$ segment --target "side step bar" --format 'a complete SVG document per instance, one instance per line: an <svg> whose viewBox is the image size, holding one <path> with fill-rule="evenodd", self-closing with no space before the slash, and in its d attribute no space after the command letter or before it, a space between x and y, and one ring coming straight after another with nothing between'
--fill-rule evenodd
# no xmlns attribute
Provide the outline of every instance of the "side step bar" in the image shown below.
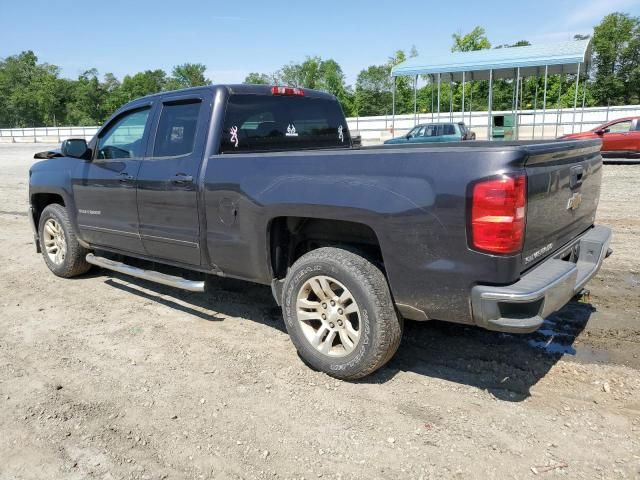
<svg viewBox="0 0 640 480"><path fill-rule="evenodd" d="M87 262L94 265L138 278L181 289L193 292L204 292L205 288L205 281L192 281L180 277L165 274L151 270L146 270L131 266L124 263L97 256L90 252L86 257Z"/></svg>

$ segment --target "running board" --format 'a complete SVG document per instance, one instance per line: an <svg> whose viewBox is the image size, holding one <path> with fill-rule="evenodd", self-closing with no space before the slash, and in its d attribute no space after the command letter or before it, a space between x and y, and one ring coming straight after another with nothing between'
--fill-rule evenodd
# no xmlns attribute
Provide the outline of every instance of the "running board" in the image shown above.
<svg viewBox="0 0 640 480"><path fill-rule="evenodd" d="M193 281L185 279L181 277L164 274L153 270L146 270L131 266L124 263L97 256L90 252L86 257L86 261L90 264L142 279L181 289L193 292L204 292L205 288L205 281Z"/></svg>

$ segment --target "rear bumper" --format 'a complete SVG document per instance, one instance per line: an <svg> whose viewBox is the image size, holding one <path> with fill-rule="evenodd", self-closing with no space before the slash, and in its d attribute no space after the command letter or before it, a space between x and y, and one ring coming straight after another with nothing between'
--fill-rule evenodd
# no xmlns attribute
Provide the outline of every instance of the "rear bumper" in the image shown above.
<svg viewBox="0 0 640 480"><path fill-rule="evenodd" d="M473 317L475 323L479 326L492 330L514 333L528 333L537 330L542 324L545 318L568 303L598 271L605 258L610 254L609 245L611 237L611 230L603 226L596 226L567 247L577 248L579 252L576 263L555 257L550 258L522 276L518 282L507 286L492 286L478 285L473 287L471 297ZM566 247L561 253L567 252Z"/></svg>

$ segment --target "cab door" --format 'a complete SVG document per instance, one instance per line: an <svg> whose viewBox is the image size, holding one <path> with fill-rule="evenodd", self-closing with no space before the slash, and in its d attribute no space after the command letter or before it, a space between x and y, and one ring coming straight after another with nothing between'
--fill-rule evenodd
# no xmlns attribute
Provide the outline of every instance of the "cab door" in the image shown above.
<svg viewBox="0 0 640 480"><path fill-rule="evenodd" d="M621 120L623 121L612 123L607 127L607 131L603 134L602 139L603 142L602 151L613 152L617 151L622 152L631 150L631 141L630 132L632 124L632 120Z"/></svg>
<svg viewBox="0 0 640 480"><path fill-rule="evenodd" d="M640 153L640 119L636 118L633 122L632 128L629 133L629 151L636 153Z"/></svg>
<svg viewBox="0 0 640 480"><path fill-rule="evenodd" d="M158 106L148 156L142 163L139 174L137 196L141 238L145 249L149 255L175 262L192 265L200 265L201 260L200 245L200 228L198 198L199 190L198 179L205 149L206 135L211 114L212 92L208 90L193 94L171 94L164 96Z"/></svg>
<svg viewBox="0 0 640 480"><path fill-rule="evenodd" d="M149 136L153 104L150 102L121 113L102 129L96 138L92 161L80 162L73 173L72 183L81 238L93 245L116 249L124 252L145 253L142 241L138 231L139 227L136 194L136 183L142 160L145 155Z"/></svg>

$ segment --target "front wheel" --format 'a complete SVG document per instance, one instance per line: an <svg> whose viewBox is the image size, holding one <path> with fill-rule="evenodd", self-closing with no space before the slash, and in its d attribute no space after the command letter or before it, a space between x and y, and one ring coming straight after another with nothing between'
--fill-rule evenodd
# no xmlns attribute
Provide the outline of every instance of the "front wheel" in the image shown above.
<svg viewBox="0 0 640 480"><path fill-rule="evenodd" d="M352 380L366 376L381 367L390 360L400 344L402 333L402 320L396 313L385 276L378 267L361 256L340 248L327 247L311 251L296 261L287 276L283 291L283 312L288 332L301 357L311 366L336 378Z"/></svg>
<svg viewBox="0 0 640 480"><path fill-rule="evenodd" d="M88 251L79 244L77 237L68 217L67 211L63 206L56 204L50 204L43 211L40 217L38 228L43 257L49 269L59 277L68 278L85 273L90 269L91 265L86 262L85 258Z"/></svg>

